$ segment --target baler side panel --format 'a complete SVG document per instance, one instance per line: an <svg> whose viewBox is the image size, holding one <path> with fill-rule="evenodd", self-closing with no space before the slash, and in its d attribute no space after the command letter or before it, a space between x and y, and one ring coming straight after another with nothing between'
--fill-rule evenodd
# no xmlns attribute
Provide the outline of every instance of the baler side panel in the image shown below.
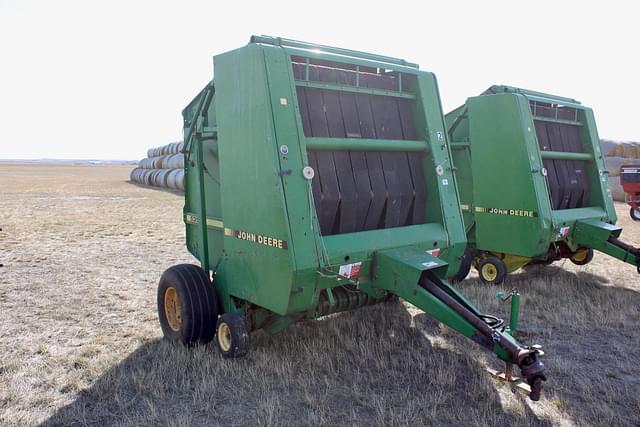
<svg viewBox="0 0 640 427"><path fill-rule="evenodd" d="M521 95L502 94L472 98L467 101L470 119L471 154L474 164L472 169L474 189L474 211L476 226L476 245L479 250L506 253L522 256L537 256L547 251L546 241L539 236L549 234L550 220L548 211L540 211L542 197L549 204L546 188L536 184L536 180L542 181L541 169L532 164L537 149L532 122L528 118L528 105ZM538 194L543 189L543 195Z"/></svg>
<svg viewBox="0 0 640 427"><path fill-rule="evenodd" d="M266 308L278 314L286 314L293 280L294 264L288 221L280 174L274 125L263 51L261 47L251 45L214 57L217 87L216 96L220 168L222 209L225 229L224 244L225 253L216 273L216 282L226 294L235 296Z"/></svg>

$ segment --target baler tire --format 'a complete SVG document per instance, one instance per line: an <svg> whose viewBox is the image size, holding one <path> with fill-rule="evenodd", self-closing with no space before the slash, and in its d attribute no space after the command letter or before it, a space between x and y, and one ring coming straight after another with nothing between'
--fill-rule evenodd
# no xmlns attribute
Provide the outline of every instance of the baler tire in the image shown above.
<svg viewBox="0 0 640 427"><path fill-rule="evenodd" d="M594 254L593 248L589 248L582 251L578 251L570 257L570 260L573 264L581 266L589 263L593 260ZM577 255L582 253L585 253L584 257L580 256L576 257Z"/></svg>
<svg viewBox="0 0 640 427"><path fill-rule="evenodd" d="M478 268L477 268L481 281L486 284L499 285L503 283L507 275L507 270L506 266L502 260L496 257L491 256L481 259L478 263Z"/></svg>
<svg viewBox="0 0 640 427"><path fill-rule="evenodd" d="M184 345L189 346L209 343L215 336L215 326L219 311L219 303L213 286L207 274L198 266L190 264L181 264L170 267L163 273L159 282L157 298L159 320L165 338L174 342L180 342Z"/></svg>
<svg viewBox="0 0 640 427"><path fill-rule="evenodd" d="M223 358L238 358L246 355L250 346L250 337L248 328L244 317L231 313L224 313L218 320L216 327L216 344Z"/></svg>
<svg viewBox="0 0 640 427"><path fill-rule="evenodd" d="M630 210L630 214L631 218L635 221L640 221L640 212L639 212L633 207L631 207Z"/></svg>
<svg viewBox="0 0 640 427"><path fill-rule="evenodd" d="M474 255L473 255L472 251L466 250L462 257L459 270L455 275L450 278L450 281L453 283L461 282L466 279L471 269L473 262Z"/></svg>

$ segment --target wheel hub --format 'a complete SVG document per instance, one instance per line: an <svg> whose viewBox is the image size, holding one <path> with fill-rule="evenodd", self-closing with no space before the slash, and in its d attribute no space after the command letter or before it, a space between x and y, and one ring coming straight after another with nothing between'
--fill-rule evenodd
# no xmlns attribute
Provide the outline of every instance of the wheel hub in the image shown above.
<svg viewBox="0 0 640 427"><path fill-rule="evenodd" d="M178 332L181 326L181 306L180 299L176 290L174 287L170 287L165 291L164 298L164 307L165 317L169 326L173 331Z"/></svg>
<svg viewBox="0 0 640 427"><path fill-rule="evenodd" d="M229 326L225 323L220 323L217 332L217 338L220 348L225 352L231 350L231 332Z"/></svg>
<svg viewBox="0 0 640 427"><path fill-rule="evenodd" d="M583 261L587 258L588 252L587 250L583 250L575 253L572 258L576 261L578 262L582 262Z"/></svg>
<svg viewBox="0 0 640 427"><path fill-rule="evenodd" d="M497 277L497 273L498 275L497 269L494 265L490 264L485 264L482 268L482 274L485 279L489 281L494 281Z"/></svg>

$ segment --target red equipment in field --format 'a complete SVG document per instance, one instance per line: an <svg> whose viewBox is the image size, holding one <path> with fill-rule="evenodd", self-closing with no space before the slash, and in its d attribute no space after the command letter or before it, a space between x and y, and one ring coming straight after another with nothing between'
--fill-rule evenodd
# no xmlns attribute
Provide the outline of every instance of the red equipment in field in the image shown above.
<svg viewBox="0 0 640 427"><path fill-rule="evenodd" d="M625 198L630 207L630 215L633 220L640 221L640 164L634 165L623 165L620 169L620 182L626 195Z"/></svg>

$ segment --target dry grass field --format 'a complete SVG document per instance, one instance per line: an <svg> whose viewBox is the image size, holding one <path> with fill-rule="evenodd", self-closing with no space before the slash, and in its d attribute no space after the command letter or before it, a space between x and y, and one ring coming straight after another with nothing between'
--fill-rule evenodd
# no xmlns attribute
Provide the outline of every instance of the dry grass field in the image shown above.
<svg viewBox="0 0 640 427"><path fill-rule="evenodd" d="M127 184L130 166L32 165L0 164L0 301L0 425L16 425L388 425L507 426L518 425L640 425L640 286L635 268L598 253L592 264L579 268L568 262L512 276L503 288L517 287L523 295L522 339L544 345L548 378L541 402L530 402L524 395L493 379L483 369L500 366L493 356L412 308L397 301L296 325L277 335L253 334L250 356L236 361L222 360L213 346L187 349L162 341L156 313L156 283L164 269L175 263L195 261L183 247L182 195ZM496 288L485 287L473 277L458 287L486 311L504 315L508 307L495 299ZM640 244L640 224L631 223L624 205L618 205L619 221L625 228L623 238Z"/></svg>

